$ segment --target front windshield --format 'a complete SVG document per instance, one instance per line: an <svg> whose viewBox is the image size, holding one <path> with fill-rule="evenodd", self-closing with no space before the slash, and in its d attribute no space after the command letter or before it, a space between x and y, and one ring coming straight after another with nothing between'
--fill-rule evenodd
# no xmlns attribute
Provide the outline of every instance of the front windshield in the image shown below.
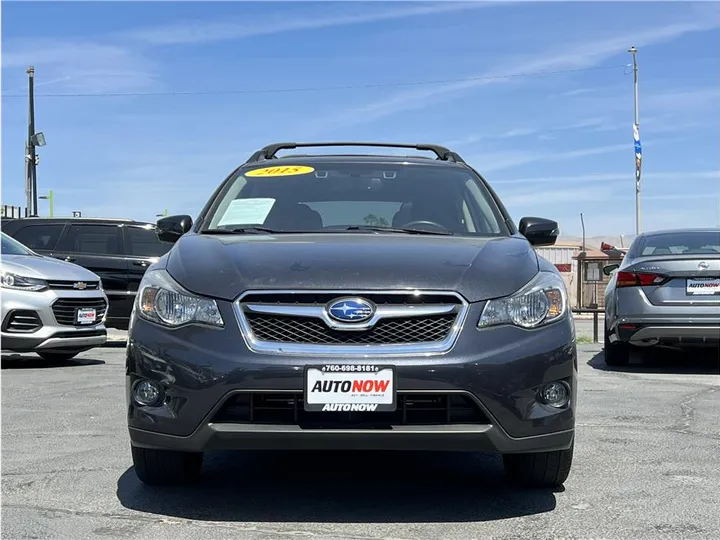
<svg viewBox="0 0 720 540"><path fill-rule="evenodd" d="M229 182L205 219L203 229L233 229L252 227L264 227L274 231L327 232L359 227L404 228L467 236L494 236L505 234L502 218L491 196L470 170L458 167L441 167L434 164L320 162L309 165L264 167L244 171Z"/></svg>
<svg viewBox="0 0 720 540"><path fill-rule="evenodd" d="M2 255L18 255L35 256L36 254L28 249L22 244L12 238L5 233L1 233L2 239L1 247L0 245Z"/></svg>

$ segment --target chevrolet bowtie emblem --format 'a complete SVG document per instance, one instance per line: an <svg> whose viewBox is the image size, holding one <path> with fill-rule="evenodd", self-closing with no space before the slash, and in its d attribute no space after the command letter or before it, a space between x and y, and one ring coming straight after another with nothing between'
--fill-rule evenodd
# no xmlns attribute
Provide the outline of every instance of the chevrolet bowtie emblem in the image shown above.
<svg viewBox="0 0 720 540"><path fill-rule="evenodd" d="M77 289L82 290L86 289L87 285L85 282L77 282L73 284L73 288Z"/></svg>

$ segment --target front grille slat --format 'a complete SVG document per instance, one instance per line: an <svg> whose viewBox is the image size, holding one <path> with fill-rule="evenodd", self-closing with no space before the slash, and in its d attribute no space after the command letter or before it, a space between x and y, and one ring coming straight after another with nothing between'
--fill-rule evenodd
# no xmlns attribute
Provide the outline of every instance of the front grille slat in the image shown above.
<svg viewBox="0 0 720 540"><path fill-rule="evenodd" d="M8 332L25 333L31 333L41 328L43 325L37 312L28 310L19 310L9 314L4 330Z"/></svg>
<svg viewBox="0 0 720 540"><path fill-rule="evenodd" d="M107 307L107 302L102 298L60 298L52 306L53 313L58 324L70 326L77 326L81 327L86 325L76 324L76 314L78 309L85 308L93 308L97 311L95 321L91 324L97 324L101 322L105 315Z"/></svg>
<svg viewBox="0 0 720 540"><path fill-rule="evenodd" d="M61 280L51 280L47 282L49 288L55 290L95 290L99 289L100 281L86 281L88 282ZM84 283L85 287L81 288L75 286L79 283Z"/></svg>
<svg viewBox="0 0 720 540"><path fill-rule="evenodd" d="M409 317L386 319L381 320L368 330L356 331L344 331L331 329L320 319L304 317L247 313L245 315L255 336L260 340L274 342L305 344L350 344L354 345L375 344L417 343L440 341L446 337L456 318L456 313L421 317Z"/></svg>
<svg viewBox="0 0 720 540"><path fill-rule="evenodd" d="M430 425L484 424L491 422L474 400L463 394L425 394L399 393L396 412L307 412L304 408L303 396L301 392L276 393L244 392L231 397L213 417L212 423L295 425L308 429L356 428L371 429L388 429L392 426L403 425L425 426Z"/></svg>

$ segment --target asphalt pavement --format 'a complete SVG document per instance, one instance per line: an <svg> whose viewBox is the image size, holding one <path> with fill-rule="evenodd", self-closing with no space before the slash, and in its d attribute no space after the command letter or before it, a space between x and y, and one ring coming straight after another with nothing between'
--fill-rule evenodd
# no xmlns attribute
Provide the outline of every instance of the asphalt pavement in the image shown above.
<svg viewBox="0 0 720 540"><path fill-rule="evenodd" d="M124 347L93 349L67 364L52 365L30 355L2 357L2 538L70 539L99 538L146 539L291 539L520 539L533 538L632 539L720 538L720 368L717 355L673 354L645 358L645 364L614 371L604 365L601 344L580 344L578 427L574 468L563 490L520 490L505 483L499 458L494 455L293 453L222 453L208 457L202 482L194 487L150 488L139 483L132 467L124 415Z"/></svg>

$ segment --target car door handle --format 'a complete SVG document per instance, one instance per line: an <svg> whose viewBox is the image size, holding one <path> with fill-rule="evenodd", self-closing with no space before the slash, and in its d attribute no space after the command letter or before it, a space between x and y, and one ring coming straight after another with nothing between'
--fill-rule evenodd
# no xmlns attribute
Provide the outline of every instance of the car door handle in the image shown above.
<svg viewBox="0 0 720 540"><path fill-rule="evenodd" d="M145 261L133 261L133 265L145 267L149 266L149 263Z"/></svg>

